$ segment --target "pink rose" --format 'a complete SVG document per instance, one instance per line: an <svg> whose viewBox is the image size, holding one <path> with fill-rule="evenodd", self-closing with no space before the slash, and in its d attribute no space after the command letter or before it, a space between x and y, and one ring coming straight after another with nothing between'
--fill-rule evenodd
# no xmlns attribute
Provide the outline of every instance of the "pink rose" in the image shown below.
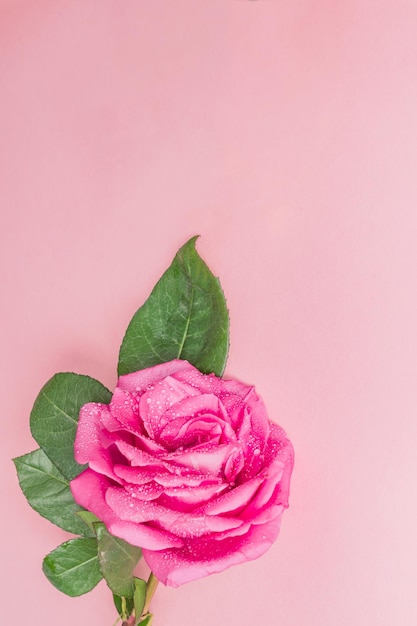
<svg viewBox="0 0 417 626"><path fill-rule="evenodd" d="M75 501L101 519L112 534L142 548L145 560L158 579L169 586L176 586L261 556L278 536L282 512L288 505L289 482L293 464L293 448L282 429L268 420L264 404L253 388L236 381L203 374L186 361L176 360L120 377L110 405L91 403L81 408L75 444L75 458L80 464L88 463L89 467L70 483Z"/></svg>

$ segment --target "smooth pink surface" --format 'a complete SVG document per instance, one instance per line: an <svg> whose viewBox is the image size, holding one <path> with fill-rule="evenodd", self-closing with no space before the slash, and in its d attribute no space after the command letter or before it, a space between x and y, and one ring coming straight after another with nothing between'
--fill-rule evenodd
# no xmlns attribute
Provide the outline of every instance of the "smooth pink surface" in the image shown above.
<svg viewBox="0 0 417 626"><path fill-rule="evenodd" d="M28 420L32 403L42 384L56 371L88 373L114 389L118 348L129 319L186 238L200 232L199 251L222 280L230 308L232 341L227 375L256 384L272 418L284 426L297 451L291 498L278 541L263 558L174 590L161 588L154 599L155 626L208 626L214 624L301 626L414 626L417 622L416 564L417 318L416 275L417 251L417 80L416 4L414 0L321 1L239 0L181 1L3 0L0 4L0 97L2 327L3 383L1 447L2 512L1 623L29 622L36 626L110 626L114 620L110 595L103 584L86 597L70 600L51 587L40 571L42 557L68 536L30 510L18 488L10 458L33 449Z"/></svg>

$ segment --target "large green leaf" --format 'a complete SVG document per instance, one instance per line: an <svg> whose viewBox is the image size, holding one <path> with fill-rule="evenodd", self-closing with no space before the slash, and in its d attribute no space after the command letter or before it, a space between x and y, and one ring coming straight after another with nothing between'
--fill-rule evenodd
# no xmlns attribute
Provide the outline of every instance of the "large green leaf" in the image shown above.
<svg viewBox="0 0 417 626"><path fill-rule="evenodd" d="M204 373L214 373L221 377L225 367L229 344L229 318L225 299L219 282L195 250L196 237L192 237L178 252L171 265L158 282L147 301L134 315L128 327L120 349L118 371L120 375L125 374L175 359L187 360Z"/></svg>
<svg viewBox="0 0 417 626"><path fill-rule="evenodd" d="M66 531L87 536L93 536L93 533L79 517L76 513L83 510L74 500L69 486L69 482L57 469L42 450L40 449L14 459L21 489L32 508L42 516Z"/></svg>
<svg viewBox="0 0 417 626"><path fill-rule="evenodd" d="M133 598L135 589L133 571L141 556L141 549L131 545L125 541L115 537L110 534L103 523L95 523L94 526L96 532L98 543L98 552L100 568L103 576L112 592L117 595L128 598Z"/></svg>
<svg viewBox="0 0 417 626"><path fill-rule="evenodd" d="M41 390L35 401L31 414L30 422L32 435L53 463L69 481L80 473L85 468L75 461L73 447L80 408L85 404L90 402L109 403L111 399L111 393L98 381L87 376L70 373L58 373L49 380Z"/></svg>
<svg viewBox="0 0 417 626"><path fill-rule="evenodd" d="M67 595L72 597L84 594L92 590L102 578L100 570L97 552L97 540L92 538L76 538L62 544L44 558L43 565L43 571L50 582L59 590Z"/></svg>

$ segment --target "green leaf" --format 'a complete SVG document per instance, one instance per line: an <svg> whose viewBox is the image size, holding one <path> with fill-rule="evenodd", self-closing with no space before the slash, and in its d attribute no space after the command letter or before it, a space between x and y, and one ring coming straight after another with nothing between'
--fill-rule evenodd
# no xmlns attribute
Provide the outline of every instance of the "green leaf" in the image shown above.
<svg viewBox="0 0 417 626"><path fill-rule="evenodd" d="M128 598L133 598L135 589L134 583L133 571L141 556L141 549L131 545L125 541L115 537L110 534L103 523L96 523L94 526L97 536L98 544L98 553L100 568L102 574L111 590L114 594Z"/></svg>
<svg viewBox="0 0 417 626"><path fill-rule="evenodd" d="M118 371L122 375L175 359L187 360L204 373L214 373L221 377L225 368L229 344L229 319L225 298L218 279L214 276L195 250L196 237L192 237L178 252L171 265L158 282L147 301L134 315L128 327L120 349Z"/></svg>
<svg viewBox="0 0 417 626"><path fill-rule="evenodd" d="M49 581L59 590L67 595L72 597L79 596L88 592L93 589L102 578L97 553L97 540L92 538L76 538L62 544L44 558L42 569Z"/></svg>
<svg viewBox="0 0 417 626"><path fill-rule="evenodd" d="M76 512L83 512L83 510L74 500L69 486L69 482L57 469L42 450L39 449L14 459L20 486L30 506L42 516L66 531L87 536L93 536L93 532L87 527L78 516Z"/></svg>
<svg viewBox="0 0 417 626"><path fill-rule="evenodd" d="M132 598L127 598L121 597L116 594L113 594L113 598L114 604L119 615L123 621L127 621L131 615L134 609L134 602Z"/></svg>
<svg viewBox="0 0 417 626"><path fill-rule="evenodd" d="M152 624L153 618L153 614L147 614L144 618L144 619L139 622L139 626L151 626Z"/></svg>
<svg viewBox="0 0 417 626"><path fill-rule="evenodd" d="M95 537L96 535L94 525L95 523L100 521L94 514L89 511L86 510L82 510L77 512L77 516L84 522L92 532Z"/></svg>
<svg viewBox="0 0 417 626"><path fill-rule="evenodd" d="M136 624L138 624L144 608L146 599L146 594L147 586L145 581L141 579L134 577L134 606L136 618Z"/></svg>
<svg viewBox="0 0 417 626"><path fill-rule="evenodd" d="M70 373L59 373L52 377L41 390L35 401L31 414L30 422L32 435L53 463L68 480L72 480L76 476L86 467L75 462L73 449L80 408L85 404L90 402L109 403L111 399L111 393L100 382L87 376Z"/></svg>

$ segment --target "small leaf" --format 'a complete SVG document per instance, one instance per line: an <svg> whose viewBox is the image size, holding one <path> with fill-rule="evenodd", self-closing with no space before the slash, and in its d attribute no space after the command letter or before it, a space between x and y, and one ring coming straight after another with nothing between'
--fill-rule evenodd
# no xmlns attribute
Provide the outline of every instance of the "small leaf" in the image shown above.
<svg viewBox="0 0 417 626"><path fill-rule="evenodd" d="M147 586L145 581L141 579L134 577L134 597L133 595L134 602L134 606L136 618L136 624L138 624L144 608L146 599L146 594Z"/></svg>
<svg viewBox="0 0 417 626"><path fill-rule="evenodd" d="M204 373L214 373L221 377L225 367L229 344L229 319L225 298L219 282L195 250L195 244L197 237L193 237L179 250L172 263L156 285L147 301L134 315L128 327L120 349L118 372L122 375L175 359L187 360Z"/></svg>
<svg viewBox="0 0 417 626"><path fill-rule="evenodd" d="M139 622L139 626L151 626L152 624L153 618L153 614L147 614L144 618L144 619Z"/></svg>
<svg viewBox="0 0 417 626"><path fill-rule="evenodd" d="M100 569L109 587L114 594L128 598L133 598L135 588L134 586L133 571L142 554L140 548L130 545L125 541L115 537L110 534L103 523L96 523L94 525L98 541L98 553Z"/></svg>
<svg viewBox="0 0 417 626"><path fill-rule="evenodd" d="M88 529L78 516L77 512L84 512L82 508L75 503L69 486L69 482L57 469L42 450L38 449L30 453L14 459L20 486L30 506L42 516L66 531L87 536L93 536L92 531Z"/></svg>
<svg viewBox="0 0 417 626"><path fill-rule="evenodd" d="M116 594L113 594L113 598L114 604L119 615L123 621L127 621L131 615L134 609L134 602L132 598L127 598L121 597Z"/></svg>
<svg viewBox="0 0 417 626"><path fill-rule="evenodd" d="M49 581L59 590L67 595L72 597L79 596L88 592L94 588L102 578L97 553L97 540L92 538L76 538L62 544L44 558L42 569Z"/></svg>
<svg viewBox="0 0 417 626"><path fill-rule="evenodd" d="M87 376L70 373L59 373L50 379L41 390L35 401L31 414L30 422L32 435L52 462L69 481L76 476L86 467L78 464L74 458L74 442L80 407L89 402L109 403L111 399L111 394L100 382Z"/></svg>

